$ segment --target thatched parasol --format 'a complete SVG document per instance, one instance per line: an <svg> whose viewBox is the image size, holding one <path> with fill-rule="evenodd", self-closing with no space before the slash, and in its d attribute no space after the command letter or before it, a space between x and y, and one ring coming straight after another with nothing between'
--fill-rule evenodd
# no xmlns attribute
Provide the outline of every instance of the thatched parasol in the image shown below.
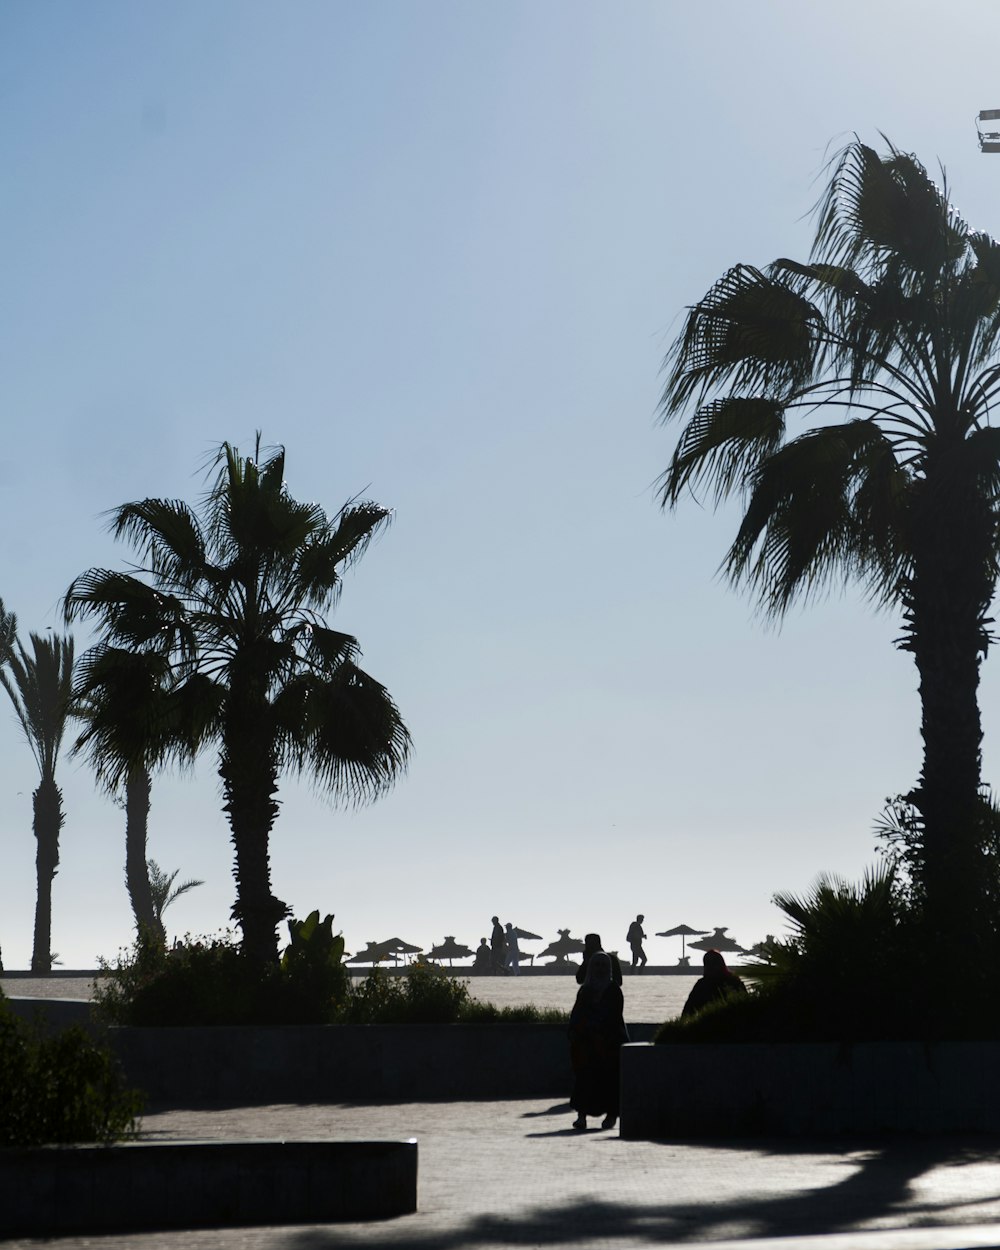
<svg viewBox="0 0 1000 1250"><path fill-rule="evenodd" d="M743 953L743 948L733 939L726 935L726 926L715 928L714 932L700 941L690 943L693 949L707 951L713 949L723 952L734 952Z"/></svg>
<svg viewBox="0 0 1000 1250"><path fill-rule="evenodd" d="M386 960L390 952L386 949L386 944L368 941L365 949L347 960L348 963L373 964Z"/></svg>
<svg viewBox="0 0 1000 1250"><path fill-rule="evenodd" d="M422 952L423 948L417 945L408 943L397 937L393 937L380 945L387 949L387 953L391 954L394 958L401 954L405 956L413 954L418 954Z"/></svg>
<svg viewBox="0 0 1000 1250"><path fill-rule="evenodd" d="M568 962L567 956L571 954L582 954L585 949L584 943L577 939L570 938L568 929L558 929L559 938L539 954L538 958L544 958L550 956L554 956L556 964L564 964Z"/></svg>
<svg viewBox="0 0 1000 1250"><path fill-rule="evenodd" d="M452 963L453 958L469 958L475 953L466 946L457 943L453 934L445 937L442 943L431 948L428 954L430 958L435 959L447 958L451 967Z"/></svg>
<svg viewBox="0 0 1000 1250"><path fill-rule="evenodd" d="M697 930L690 927L685 924L681 924L667 931L657 933L656 936L669 937L678 936L682 936L682 953L681 962L686 964L686 948L685 944L687 936L699 936L710 932L706 930Z"/></svg>

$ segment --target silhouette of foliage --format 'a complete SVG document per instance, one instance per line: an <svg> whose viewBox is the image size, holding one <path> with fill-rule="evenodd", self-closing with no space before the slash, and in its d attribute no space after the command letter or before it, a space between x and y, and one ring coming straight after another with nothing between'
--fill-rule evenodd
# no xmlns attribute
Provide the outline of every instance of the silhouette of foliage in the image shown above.
<svg viewBox="0 0 1000 1250"><path fill-rule="evenodd" d="M110 1142L135 1135L142 1095L126 1087L116 1061L107 1048L97 1044L81 1029L73 1027L49 1036L15 1018L0 995L0 1147L20 1147L79 1142Z"/></svg>

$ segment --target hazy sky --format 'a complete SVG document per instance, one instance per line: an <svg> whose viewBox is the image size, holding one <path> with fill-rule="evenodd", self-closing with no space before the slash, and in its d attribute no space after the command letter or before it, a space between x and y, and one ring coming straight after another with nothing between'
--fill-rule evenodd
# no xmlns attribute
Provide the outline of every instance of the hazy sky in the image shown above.
<svg viewBox="0 0 1000 1250"><path fill-rule="evenodd" d="M224 438L249 449L255 430L285 445L292 491L334 510L359 491L395 510L394 524L350 576L333 623L360 638L366 668L390 688L415 738L411 769L388 797L364 811L342 811L290 781L272 841L274 891L297 911L333 911L351 949L394 935L428 946L449 933L474 946L494 913L553 939L557 926L599 930L614 947L638 910L648 930L725 925L746 944L781 928L772 892L807 889L822 869L857 878L874 859L872 826L886 796L910 788L919 770L918 708L912 664L892 648L899 621L875 614L853 590L769 628L715 574L737 516L687 502L673 515L659 512L652 487L677 434L656 424L661 360L688 306L732 263L806 255L824 161L855 133L877 145L880 131L947 174L955 201L977 227L1000 233L1000 159L977 152L974 114L1000 104L1000 8L967 2L591 3L586 0L333 3L176 0L169 4L9 0L0 7L0 413L0 593L26 632L61 628L60 596L83 568L127 561L103 531L106 509L149 494L197 499L205 456ZM90 966L130 940L122 812L96 790L85 764L63 760L66 819L53 905L53 947L67 966ZM213 758L206 756L192 777L155 779L149 851L164 866L207 881L168 912L170 932L208 933L226 926L235 889ZM34 901L33 758L0 704L0 946L8 969L28 966ZM994 658L983 683L986 776L997 779L1000 674ZM676 942L650 941L654 963L676 958Z"/></svg>

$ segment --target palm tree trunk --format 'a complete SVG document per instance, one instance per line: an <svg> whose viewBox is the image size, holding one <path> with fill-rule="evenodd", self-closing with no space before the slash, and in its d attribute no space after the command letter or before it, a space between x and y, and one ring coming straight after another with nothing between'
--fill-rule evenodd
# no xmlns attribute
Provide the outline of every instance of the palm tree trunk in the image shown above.
<svg viewBox="0 0 1000 1250"><path fill-rule="evenodd" d="M278 812L277 793L277 770L271 737L266 728L270 710L266 704L234 699L224 732L219 771L223 783L224 809L228 814L235 854L234 874L237 887L237 897L232 914L243 932L243 955L261 967L278 961L277 924L290 913L287 905L272 894L269 858L269 836Z"/></svg>
<svg viewBox="0 0 1000 1250"><path fill-rule="evenodd" d="M913 532L914 572L905 594L907 636L901 645L913 652L919 676L923 762L915 800L922 817L922 862L917 865L916 881L932 940L941 949L988 921L991 886L984 858L986 833L981 785L982 728L978 698L981 661L988 641L986 617L992 595L990 547L992 525L975 482L956 495L952 481L950 510L933 506L934 478L928 471L925 495L915 509Z"/></svg>
<svg viewBox="0 0 1000 1250"><path fill-rule="evenodd" d="M64 821L61 792L52 777L44 777L33 795L33 827L36 840L36 863L37 891L31 972L46 973L51 972L51 900L52 882L58 868L59 858L59 834Z"/></svg>
<svg viewBox="0 0 1000 1250"><path fill-rule="evenodd" d="M150 809L151 779L148 770L137 766L129 771L126 781L126 882L138 934L145 932L156 937L161 944L165 943L165 932L156 915L151 892L147 864L148 817Z"/></svg>

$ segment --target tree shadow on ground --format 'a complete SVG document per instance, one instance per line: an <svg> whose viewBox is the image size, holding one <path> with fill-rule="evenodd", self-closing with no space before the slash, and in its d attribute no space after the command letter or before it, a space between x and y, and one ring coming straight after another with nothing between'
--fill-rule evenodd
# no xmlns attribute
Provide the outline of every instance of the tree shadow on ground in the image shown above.
<svg viewBox="0 0 1000 1250"><path fill-rule="evenodd" d="M736 1238L792 1237L857 1231L880 1223L885 1228L946 1226L963 1222L963 1208L1000 1202L1000 1172L989 1195L954 1199L954 1189L941 1201L914 1200L913 1187L920 1177L939 1167L998 1161L1000 1141L980 1139L974 1146L955 1140L894 1140L886 1142L747 1143L742 1147L761 1151L760 1168L767 1170L769 1156L775 1160L817 1153L832 1156L842 1154L851 1172L836 1183L820 1188L790 1188L726 1198L713 1191L714 1168L725 1168L721 1143L662 1143L674 1149L688 1144L719 1149L721 1157L705 1164L705 1198L672 1202L617 1202L607 1198L575 1199L518 1211L473 1214L463 1221L459 1211L447 1226L420 1231L407 1220L404 1226L372 1225L359 1235L350 1230L310 1229L293 1236L288 1244L302 1250L403 1245L437 1250L493 1245L542 1247L596 1241L611 1247L617 1242L679 1243ZM669 1187L669 1160L664 1156L663 1189ZM607 1167L618 1166L618 1161L608 1158Z"/></svg>

